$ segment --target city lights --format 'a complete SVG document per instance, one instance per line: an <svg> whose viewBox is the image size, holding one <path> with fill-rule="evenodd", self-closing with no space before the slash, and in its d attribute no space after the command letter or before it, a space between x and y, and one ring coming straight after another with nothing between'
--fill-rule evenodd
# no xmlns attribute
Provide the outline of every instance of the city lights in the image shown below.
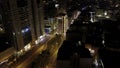
<svg viewBox="0 0 120 68"><path fill-rule="evenodd" d="M21 32L24 33L28 32L30 29L31 28L24 28L26 29L22 29Z"/></svg>
<svg viewBox="0 0 120 68"><path fill-rule="evenodd" d="M59 6L59 4L55 4L55 7L58 8Z"/></svg>
<svg viewBox="0 0 120 68"><path fill-rule="evenodd" d="M0 0L0 68L46 68L83 68L120 68L120 64L118 63L120 59L120 21L119 23L120 17L120 0Z"/></svg>

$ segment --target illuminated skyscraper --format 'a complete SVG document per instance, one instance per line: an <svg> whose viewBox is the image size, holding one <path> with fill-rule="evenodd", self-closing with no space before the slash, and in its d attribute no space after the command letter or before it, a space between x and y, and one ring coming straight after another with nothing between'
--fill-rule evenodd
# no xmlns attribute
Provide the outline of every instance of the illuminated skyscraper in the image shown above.
<svg viewBox="0 0 120 68"><path fill-rule="evenodd" d="M1 46L0 47L2 51L3 47L3 46L8 45L6 46L13 47L14 47L11 52L12 52L13 54L15 49L15 54L18 55L24 52L25 51L29 50L34 43L35 45L35 41L38 40L39 37L44 34L43 16L42 9L42 2L41 4L40 0L0 0L0 39L5 40L5 45L1 45L1 41L0 44ZM2 36L3 34L4 36L4 37ZM7 38L7 42L6 40Z"/></svg>

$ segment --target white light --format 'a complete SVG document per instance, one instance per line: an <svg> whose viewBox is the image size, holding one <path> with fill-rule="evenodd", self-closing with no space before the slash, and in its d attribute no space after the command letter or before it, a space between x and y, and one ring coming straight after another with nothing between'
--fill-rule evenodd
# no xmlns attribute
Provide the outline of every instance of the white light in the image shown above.
<svg viewBox="0 0 120 68"><path fill-rule="evenodd" d="M8 60L8 59L1 62L0 61L0 65L8 61Z"/></svg>
<svg viewBox="0 0 120 68"><path fill-rule="evenodd" d="M80 44L78 45L81 45L81 41L77 42Z"/></svg>
<svg viewBox="0 0 120 68"><path fill-rule="evenodd" d="M20 50L21 54L23 51L24 50Z"/></svg>
<svg viewBox="0 0 120 68"><path fill-rule="evenodd" d="M4 42L7 44L8 44L8 42Z"/></svg>
<svg viewBox="0 0 120 68"><path fill-rule="evenodd" d="M97 67L98 65L98 63L96 59L94 62L94 63Z"/></svg>
<svg viewBox="0 0 120 68"><path fill-rule="evenodd" d="M107 15L107 11L105 11L104 13L105 17Z"/></svg>
<svg viewBox="0 0 120 68"><path fill-rule="evenodd" d="M20 32L25 33L25 31L23 30Z"/></svg>
<svg viewBox="0 0 120 68"><path fill-rule="evenodd" d="M82 10L84 10L88 7L83 7Z"/></svg>
<svg viewBox="0 0 120 68"><path fill-rule="evenodd" d="M39 42L40 42L44 41L45 37L45 35L43 35L39 37Z"/></svg>
<svg viewBox="0 0 120 68"><path fill-rule="evenodd" d="M55 4L55 7L58 8L59 6L59 4Z"/></svg>
<svg viewBox="0 0 120 68"><path fill-rule="evenodd" d="M115 6L115 7L119 7L119 4L118 4L116 5Z"/></svg>
<svg viewBox="0 0 120 68"><path fill-rule="evenodd" d="M24 33L29 31L29 28L25 28L27 29L24 29L20 32Z"/></svg>
<svg viewBox="0 0 120 68"><path fill-rule="evenodd" d="M94 22L93 18L91 18L90 21L93 22Z"/></svg>
<svg viewBox="0 0 120 68"><path fill-rule="evenodd" d="M96 16L101 17L103 16L100 14Z"/></svg>
<svg viewBox="0 0 120 68"><path fill-rule="evenodd" d="M45 36L41 36L39 37L40 39L44 37Z"/></svg>
<svg viewBox="0 0 120 68"><path fill-rule="evenodd" d="M95 54L95 50L91 50L92 55L94 52Z"/></svg>
<svg viewBox="0 0 120 68"><path fill-rule="evenodd" d="M89 50L91 54L95 53L95 50L92 50L90 47Z"/></svg>
<svg viewBox="0 0 120 68"><path fill-rule="evenodd" d="M42 38L41 37L40 42L44 41L44 38Z"/></svg>
<svg viewBox="0 0 120 68"><path fill-rule="evenodd" d="M81 12L80 11L76 11L78 12L74 15L74 19L77 19Z"/></svg>
<svg viewBox="0 0 120 68"><path fill-rule="evenodd" d="M29 43L28 48L29 49L31 49L31 45Z"/></svg>
<svg viewBox="0 0 120 68"><path fill-rule="evenodd" d="M37 45L39 43L36 39L35 44Z"/></svg>
<svg viewBox="0 0 120 68"><path fill-rule="evenodd" d="M91 51L91 48L89 48L89 51Z"/></svg>
<svg viewBox="0 0 120 68"><path fill-rule="evenodd" d="M15 35L15 32L13 32L13 35Z"/></svg>
<svg viewBox="0 0 120 68"><path fill-rule="evenodd" d="M30 50L31 46L30 43L28 44L24 47L25 51L26 51Z"/></svg>
<svg viewBox="0 0 120 68"><path fill-rule="evenodd" d="M3 30L0 26L0 31L4 31Z"/></svg>
<svg viewBox="0 0 120 68"><path fill-rule="evenodd" d="M105 42L103 39L102 43L104 44Z"/></svg>
<svg viewBox="0 0 120 68"><path fill-rule="evenodd" d="M62 17L57 17L58 19L62 19Z"/></svg>
<svg viewBox="0 0 120 68"><path fill-rule="evenodd" d="M25 32L28 32L30 30L27 28L26 27Z"/></svg>
<svg viewBox="0 0 120 68"><path fill-rule="evenodd" d="M105 18L110 18L110 16L106 16Z"/></svg>
<svg viewBox="0 0 120 68"><path fill-rule="evenodd" d="M73 21L72 19L71 24L73 24L74 20Z"/></svg>

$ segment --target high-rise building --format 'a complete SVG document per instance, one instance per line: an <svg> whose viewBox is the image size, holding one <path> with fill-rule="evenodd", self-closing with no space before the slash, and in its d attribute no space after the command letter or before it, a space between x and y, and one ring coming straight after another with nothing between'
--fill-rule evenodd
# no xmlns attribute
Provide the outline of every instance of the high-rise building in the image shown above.
<svg viewBox="0 0 120 68"><path fill-rule="evenodd" d="M6 45L7 46L6 48L14 47L13 48L11 52L16 54L17 56L21 54L25 51L29 50L31 47L40 36L44 34L44 30L43 19L44 18L42 7L42 0L3 0L5 1L1 0L0 1L0 40L1 40L5 43L2 45L1 46L2 42L0 41L0 51L4 51L1 49L4 49ZM0 59L2 58L1 56Z"/></svg>
<svg viewBox="0 0 120 68"><path fill-rule="evenodd" d="M35 44L41 43L40 42L41 38L45 36L44 29L44 18L43 5L43 1L41 0L31 0L32 9L33 21L33 25L35 37Z"/></svg>
<svg viewBox="0 0 120 68"><path fill-rule="evenodd" d="M1 62L7 59L8 58L14 53L15 49L14 46L15 48L14 38L14 36L13 33L14 35L13 31L13 27L10 17L11 19L10 8L8 1L6 0L2 1L4 0L0 0L0 62Z"/></svg>

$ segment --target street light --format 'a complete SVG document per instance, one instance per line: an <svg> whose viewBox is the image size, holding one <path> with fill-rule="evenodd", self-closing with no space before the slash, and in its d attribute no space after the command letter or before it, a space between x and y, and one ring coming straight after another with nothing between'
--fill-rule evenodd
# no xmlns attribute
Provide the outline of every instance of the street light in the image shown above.
<svg viewBox="0 0 120 68"><path fill-rule="evenodd" d="M59 6L59 4L55 4L55 7L58 8Z"/></svg>

